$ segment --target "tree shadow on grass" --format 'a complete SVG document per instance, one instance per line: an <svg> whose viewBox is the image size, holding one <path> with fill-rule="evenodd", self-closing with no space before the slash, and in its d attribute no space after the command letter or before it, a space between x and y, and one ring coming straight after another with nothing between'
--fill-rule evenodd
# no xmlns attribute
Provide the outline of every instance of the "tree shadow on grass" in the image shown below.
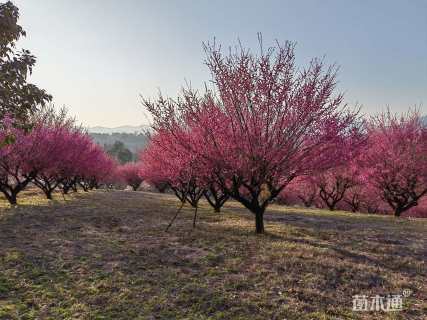
<svg viewBox="0 0 427 320"><path fill-rule="evenodd" d="M358 239L366 247L363 253L352 248L352 244L360 235L320 226L295 215L285 223L266 217L269 233L261 236L254 234L252 216L238 209L227 207L221 215L214 215L209 207L203 205L196 230L191 229L192 209L187 207L171 231L165 234L164 229L176 209L176 202L172 197L140 192L98 192L57 206L22 208L19 215L6 215L0 222L0 298L9 309L0 307L0 312L45 318L95 318L101 316L119 319L135 318L140 316L164 319L191 317L199 319L204 317L266 319L282 318L303 319L301 315L314 318L324 315L348 317L352 296L367 290L384 294L406 283L418 289L417 296L425 293L425 286L416 268L423 257L418 251L401 255L411 262L400 267L394 262L395 250L402 251L405 246L395 243L384 243L387 248L383 254L390 260L390 264L376 257L375 246L369 241ZM383 237L384 229L374 228L369 236L373 239ZM401 284L394 284L394 278L405 279ZM396 239L404 245L413 240ZM416 315L423 311L414 310Z"/></svg>

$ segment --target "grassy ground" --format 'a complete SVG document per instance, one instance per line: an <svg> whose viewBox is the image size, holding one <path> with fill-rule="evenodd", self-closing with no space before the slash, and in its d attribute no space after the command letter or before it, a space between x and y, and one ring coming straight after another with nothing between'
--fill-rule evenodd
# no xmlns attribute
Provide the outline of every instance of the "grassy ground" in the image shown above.
<svg viewBox="0 0 427 320"><path fill-rule="evenodd" d="M289 319L426 319L427 311L426 261L427 257L427 220L399 220L389 217L286 208L272 206L266 216L267 235L255 235L252 217L236 203L230 203L219 216L203 203L197 228L191 229L192 210L188 207L167 234L163 231L178 205L173 196L139 192L100 192L82 193L64 201L59 195L53 202L44 201L35 192L28 192L22 206L9 210L1 203L0 216L0 319ZM401 293L408 288L412 294L403 300L403 312L352 312L352 295L361 294L369 296Z"/></svg>

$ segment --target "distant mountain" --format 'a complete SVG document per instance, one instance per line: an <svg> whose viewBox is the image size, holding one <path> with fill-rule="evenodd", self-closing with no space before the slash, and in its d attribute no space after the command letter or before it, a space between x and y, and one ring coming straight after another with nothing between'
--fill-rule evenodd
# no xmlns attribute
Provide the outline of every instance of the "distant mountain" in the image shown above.
<svg viewBox="0 0 427 320"><path fill-rule="evenodd" d="M115 142L119 141L126 145L124 146L134 153L138 152L140 150L144 149L148 142L149 138L144 132L140 131L135 133L128 133L120 132L122 133L115 132L111 133L107 133L89 132L90 136L93 138L95 142L107 149L112 146Z"/></svg>
<svg viewBox="0 0 427 320"><path fill-rule="evenodd" d="M130 133L128 134L135 133L140 133L144 132L148 129L151 128L147 125L142 125L140 126L124 126L114 127L112 128L99 126L91 127L87 128L90 134L91 133L109 134L116 133Z"/></svg>

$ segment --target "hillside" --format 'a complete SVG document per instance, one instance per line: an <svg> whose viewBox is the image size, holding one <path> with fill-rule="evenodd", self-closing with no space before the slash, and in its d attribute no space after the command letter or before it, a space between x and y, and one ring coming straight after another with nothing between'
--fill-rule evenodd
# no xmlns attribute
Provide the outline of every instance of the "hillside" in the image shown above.
<svg viewBox="0 0 427 320"><path fill-rule="evenodd" d="M148 142L148 138L146 134L142 133L95 133L93 132L89 134L94 140L94 141L102 146L109 145L113 145L115 141L120 141L124 143L126 147L134 153L144 148Z"/></svg>
<svg viewBox="0 0 427 320"><path fill-rule="evenodd" d="M122 126L113 128L97 126L88 128L89 133L95 141L97 143L103 146L106 145L113 145L115 141L120 141L124 143L126 147L134 153L144 148L148 144L148 139L145 133L150 130L150 127L146 125L142 125L140 126ZM427 127L427 115L422 117L423 122Z"/></svg>
<svg viewBox="0 0 427 320"><path fill-rule="evenodd" d="M109 134L118 133L122 133L135 134L142 133L150 129L151 128L147 125L143 125L139 126L122 126L110 128L111 127L105 127L99 126L91 127L87 128L88 132L91 133Z"/></svg>
<svg viewBox="0 0 427 320"><path fill-rule="evenodd" d="M284 319L293 320L324 319L425 319L427 290L426 269L427 226L425 221L398 220L391 217L272 206L266 213L267 235L255 235L252 216L236 202L229 202L221 214L214 214L205 202L201 205L196 229L191 229L193 210L187 207L168 233L163 232L179 204L173 196L152 193L119 191L80 193L68 196L65 202L59 194L51 204L33 191L27 191L21 207L14 209L0 209L0 319ZM352 312L354 295L385 296L404 292L402 312Z"/></svg>

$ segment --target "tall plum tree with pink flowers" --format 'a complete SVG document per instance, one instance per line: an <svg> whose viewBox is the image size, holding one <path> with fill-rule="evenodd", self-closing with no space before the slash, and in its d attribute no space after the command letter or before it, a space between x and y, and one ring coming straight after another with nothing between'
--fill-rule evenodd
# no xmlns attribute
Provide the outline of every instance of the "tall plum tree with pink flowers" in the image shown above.
<svg viewBox="0 0 427 320"><path fill-rule="evenodd" d="M176 143L198 157L205 167L209 168L223 191L242 204L254 214L257 233L264 233L264 212L270 202L296 177L331 168L348 160L346 152L341 151L349 137L356 144L360 134L358 116L343 105L343 94L335 94L336 80L336 67L326 66L320 59L313 59L306 68L298 71L295 65L294 44L287 42L270 48L262 48L257 55L241 46L225 55L217 44L207 44L205 48L207 56L206 63L212 74L215 87L201 96L190 89L184 91L178 99L167 99L161 96L155 101L143 100L143 105L153 114L155 130L164 130L174 137Z"/></svg>

